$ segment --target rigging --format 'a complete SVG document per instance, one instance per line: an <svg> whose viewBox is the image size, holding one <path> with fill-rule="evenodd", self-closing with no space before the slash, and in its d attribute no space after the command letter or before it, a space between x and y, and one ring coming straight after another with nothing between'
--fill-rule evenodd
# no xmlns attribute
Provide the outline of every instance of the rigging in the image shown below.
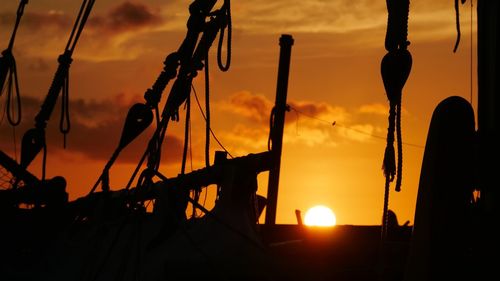
<svg viewBox="0 0 500 281"><path fill-rule="evenodd" d="M4 89L7 93L7 99L5 107L8 121L12 126L16 126L20 124L22 115L21 106L21 99L17 71L16 61L12 52L17 31L22 17L24 13L25 6L28 4L28 0L21 0L16 14L16 20L7 49L2 52L2 57L0 57L0 98L4 91ZM12 100L15 99L16 104L17 116L12 111L13 109Z"/></svg>
<svg viewBox="0 0 500 281"><path fill-rule="evenodd" d="M387 144L384 155L383 164L383 171L386 179L385 184L384 205L382 227L382 239L385 239L387 233L388 205L389 189L390 183L396 179L396 183L395 190L399 192L401 187L402 176L401 172L402 166L402 145L401 122L401 105L402 91L411 71L412 61L412 57L407 48L410 43L407 39L408 29L409 0L400 1L392 0L387 0L388 20L385 41L385 47L388 52L383 58L381 64L381 73L384 86L390 105L389 118L389 124L387 136ZM397 166L396 164L394 144L395 139L394 134L397 133Z"/></svg>
<svg viewBox="0 0 500 281"><path fill-rule="evenodd" d="M62 92L60 130L64 136L64 148L66 145L66 136L70 130L69 107L69 68L72 61L72 55L95 2L95 0L84 0L80 9L69 39L63 54L59 56L58 60L59 64L48 92L39 112L35 118L35 127L26 131L23 137L21 147L21 159L20 163L22 167L26 168L43 148L42 180L45 180L46 158L47 150L45 136L45 130L47 123L51 116L60 93Z"/></svg>

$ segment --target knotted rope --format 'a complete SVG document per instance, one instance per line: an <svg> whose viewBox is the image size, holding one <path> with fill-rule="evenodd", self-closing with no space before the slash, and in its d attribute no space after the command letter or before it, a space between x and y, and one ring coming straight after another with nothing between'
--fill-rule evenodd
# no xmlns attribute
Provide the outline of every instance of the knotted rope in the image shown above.
<svg viewBox="0 0 500 281"><path fill-rule="evenodd" d="M39 112L35 118L35 127L27 131L23 136L21 154L21 165L26 168L41 150L44 149L44 157L42 170L45 171L46 155L45 129L53 111L59 95L62 91L61 112L61 117L59 125L59 129L64 136L64 148L66 145L66 136L70 130L69 107L69 68L72 61L71 57L81 34L87 21L95 1L96 0L83 0L83 1L69 39L63 54L58 57L59 64L48 92Z"/></svg>
<svg viewBox="0 0 500 281"><path fill-rule="evenodd" d="M390 107L388 121L387 145L384 153L383 168L384 175L386 179L385 186L384 205L382 229L382 237L385 238L387 233L387 219L389 192L390 183L396 178L396 185L395 190L399 192L401 187L402 153L401 114L401 105L402 91L411 70L412 58L410 53L406 48L410 44L407 40L408 26L409 0L387 0L388 20L387 31L385 41L385 47L388 52L384 57L381 63L381 72L383 81ZM397 139L397 151L398 159L396 166L396 154L394 144Z"/></svg>
<svg viewBox="0 0 500 281"><path fill-rule="evenodd" d="M0 57L0 97L5 90L7 93L6 109L8 122L13 126L16 126L20 124L22 114L21 107L21 99L17 71L16 61L12 52L17 31L22 17L24 13L25 6L28 4L28 0L21 0L16 15L16 20L12 34L7 48L2 53L2 57ZM14 98L16 103L15 108L17 110L17 114L13 112L14 108L12 104Z"/></svg>

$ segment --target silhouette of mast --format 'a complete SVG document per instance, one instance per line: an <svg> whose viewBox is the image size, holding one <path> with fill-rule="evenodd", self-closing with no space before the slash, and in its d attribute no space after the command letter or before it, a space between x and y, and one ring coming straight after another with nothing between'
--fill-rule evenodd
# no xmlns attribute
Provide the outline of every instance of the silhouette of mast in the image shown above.
<svg viewBox="0 0 500 281"><path fill-rule="evenodd" d="M497 1L489 1L479 0L477 5L478 19L478 127L479 139L481 148L480 155L481 170L480 181L486 206L489 211L499 214L500 192L498 186L498 165L491 165L498 161L500 137L500 56L499 52L500 36L500 23L497 18L500 13L500 3Z"/></svg>
<svg viewBox="0 0 500 281"><path fill-rule="evenodd" d="M498 177L499 172L498 158L500 154L499 144L500 140L500 54L499 50L500 40L500 22L498 18L500 11L500 1L492 1L478 0L477 4L478 56L478 141L479 145L478 158L478 182L480 193L481 212L482 217L480 233L481 233L480 270L484 281L498 272L498 259L492 258L497 255L500 248L496 223L500 220L500 189Z"/></svg>
<svg viewBox="0 0 500 281"><path fill-rule="evenodd" d="M109 190L109 171L122 150L148 127L151 123L153 118L151 110L155 110L157 127L127 186L128 189L143 163L147 159L148 171L157 171L160 163L161 148L169 121L179 121L178 108L186 101L190 94L192 83L198 72L204 68L208 52L216 37L218 32L224 30L228 24L229 6L226 1L222 8L214 11L212 10L218 0L194 0L189 7L190 16L187 22L187 33L178 50L168 55L164 63L165 67L151 88L147 90L144 96L146 104L137 103L130 109L124 126L119 144L103 170L100 176L89 193L93 193L101 182L102 190ZM170 80L176 78L171 89L164 108L160 114L158 107L162 94ZM211 19L206 22L207 16Z"/></svg>
<svg viewBox="0 0 500 281"><path fill-rule="evenodd" d="M266 214L265 224L275 225L276 216L279 182L281 157L282 151L282 145L285 117L285 113L289 110L286 102L287 98L288 83L291 52L291 48L294 42L294 41L291 35L282 35L280 39L280 53L278 71L278 76L275 105L272 111L271 116L270 141L268 147L272 154L272 167L270 170L269 175Z"/></svg>

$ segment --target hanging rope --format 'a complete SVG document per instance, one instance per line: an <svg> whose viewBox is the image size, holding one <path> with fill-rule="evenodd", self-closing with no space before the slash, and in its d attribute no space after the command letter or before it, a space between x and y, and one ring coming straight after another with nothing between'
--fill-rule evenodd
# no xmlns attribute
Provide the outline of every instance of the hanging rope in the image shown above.
<svg viewBox="0 0 500 281"><path fill-rule="evenodd" d="M205 159L206 167L210 166L210 127L210 92L209 73L209 69L208 48L205 60L205 109L206 121L205 140L206 138L205 147Z"/></svg>
<svg viewBox="0 0 500 281"><path fill-rule="evenodd" d="M225 65L222 61L222 47L223 43L226 24L221 25L219 38L217 54L217 60L219 69L225 72L229 70L231 61L232 34L232 24L230 4L230 0L225 0L222 9L223 14L225 15L225 19L223 19L227 21L227 29L228 27L227 36L227 45L226 49L227 53L226 61Z"/></svg>
<svg viewBox="0 0 500 281"><path fill-rule="evenodd" d="M460 42L461 36L460 24L459 5L459 1L460 1L462 5L465 4L466 0L459 0L455 0L455 11L456 23L456 27L457 35L455 45L453 50L454 54L457 50Z"/></svg>
<svg viewBox="0 0 500 281"><path fill-rule="evenodd" d="M7 92L6 109L7 119L10 125L14 126L14 127L20 124L22 116L21 101L19 86L17 71L16 63L15 59L10 51L4 51L2 61L0 61L1 66L0 67L4 67L4 62L7 69L7 76L6 78L7 82L5 90L2 84L1 92L5 91Z"/></svg>
<svg viewBox="0 0 500 281"><path fill-rule="evenodd" d="M21 0L16 15L16 20L12 34L7 49L2 52L2 57L0 57L0 97L5 90L7 93L7 100L6 104L7 116L9 123L13 126L19 125L22 117L21 106L21 100L19 86L16 63L15 59L12 52L18 28L22 17L24 13L25 6L28 4L28 0ZM12 104L15 99L15 106ZM5 84L6 80L8 84Z"/></svg>
<svg viewBox="0 0 500 281"><path fill-rule="evenodd" d="M408 27L409 0L387 0L388 18L387 31L385 41L385 47L388 52L384 57L381 63L381 72L383 81L390 107L388 121L387 145L385 150L382 168L386 179L385 184L384 206L383 211L382 234L383 239L385 239L387 230L387 219L389 191L390 184L396 177L396 185L395 190L400 191L402 179L402 144L401 121L401 108L402 90L411 71L412 59L411 55L407 48L410 43L407 41ZM398 160L396 165L396 154L394 146L395 139L397 142L397 150Z"/></svg>
<svg viewBox="0 0 500 281"><path fill-rule="evenodd" d="M45 145L45 130L47 123L51 116L60 93L62 92L61 111L61 116L59 129L64 136L64 148L66 145L66 136L70 130L69 107L69 70L72 60L72 55L93 7L95 0L85 0L83 1L63 54L58 57L59 64L48 92L39 112L35 118L35 128L28 130L23 137L21 153L21 165L27 167Z"/></svg>
<svg viewBox="0 0 500 281"><path fill-rule="evenodd" d="M147 170L155 172L158 170L161 158L161 146L165 137L166 130L170 120L175 121L179 121L179 108L191 94L192 82L197 75L198 71L202 70L206 63L207 54L210 47L216 38L218 32L222 30L227 24L227 18L229 6L225 3L224 7L218 10L211 12L216 1L208 1L196 0L189 6L190 16L187 25L188 31L184 40L176 53L177 60L180 66L176 79L170 91L166 104L163 109L157 128L149 141L146 149L134 171L125 189L130 188L144 162L147 158ZM214 135L208 124L207 132ZM208 164L210 159L206 157ZM210 17L208 22L205 20ZM209 94L208 90L205 94Z"/></svg>
<svg viewBox="0 0 500 281"><path fill-rule="evenodd" d="M184 141L183 152L181 170L181 174L185 174L185 170L187 158L188 149L190 142L190 125L191 105L191 100L189 96L186 101L186 107L185 124Z"/></svg>

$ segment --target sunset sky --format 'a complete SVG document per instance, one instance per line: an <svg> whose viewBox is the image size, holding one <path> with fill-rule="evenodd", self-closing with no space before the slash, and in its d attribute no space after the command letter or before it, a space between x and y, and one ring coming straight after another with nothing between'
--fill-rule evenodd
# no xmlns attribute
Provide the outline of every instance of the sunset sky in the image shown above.
<svg viewBox="0 0 500 281"><path fill-rule="evenodd" d="M231 1L233 32L231 69L226 73L217 69L215 46L210 50L212 129L233 157L266 151L269 128L269 115L275 98L279 48L278 42L281 34L291 34L294 38L287 100L293 109L287 114L282 158L277 223L295 223L295 209L305 210L319 204L329 206L336 214L338 224L372 225L381 223L385 180L381 169L387 131L388 104L380 74L380 61L385 54L384 41L387 21L386 0L360 0L237 0ZM71 200L84 196L92 187L118 142L127 111L134 102L143 102L144 91L152 86L162 68L165 57L177 49L185 36L190 1L169 0L97 0L89 20L74 53L70 73L70 97L71 131L64 151L62 134L58 132L60 114L58 104L47 129L48 149L47 178L62 174L66 179ZM413 68L403 92L403 190L397 194L392 187L388 207L396 212L400 223L413 222L421 163L430 119L435 106L447 96L458 95L470 100L476 109L476 76L471 80L471 46L470 1L461 7L462 40L457 53L453 53L456 35L454 1L419 0L410 2L409 31L410 51L413 57ZM13 52L16 57L23 104L22 124L15 128L15 142L12 129L4 117L0 126L0 149L19 160L20 140L25 131L34 126L34 117L47 93L57 66L57 58L64 50L81 1L30 0L18 32ZM111 188L117 189L125 187L151 133L151 129L123 151L110 173ZM185 111L181 108L181 121L169 125L161 169L170 178L180 173ZM192 138L193 170L204 167L204 122L197 107L193 104ZM2 0L0 7L0 49L7 48L19 0ZM204 99L204 75L200 73L193 84L202 103ZM41 176L41 153L28 168L33 174ZM266 195L267 174L261 174L258 194ZM7 96L1 95L0 105L3 113ZM211 152L222 149L212 139ZM171 82L163 94L162 106L170 90ZM476 66L475 42L473 48L473 70ZM473 28L473 42L478 38Z"/></svg>

